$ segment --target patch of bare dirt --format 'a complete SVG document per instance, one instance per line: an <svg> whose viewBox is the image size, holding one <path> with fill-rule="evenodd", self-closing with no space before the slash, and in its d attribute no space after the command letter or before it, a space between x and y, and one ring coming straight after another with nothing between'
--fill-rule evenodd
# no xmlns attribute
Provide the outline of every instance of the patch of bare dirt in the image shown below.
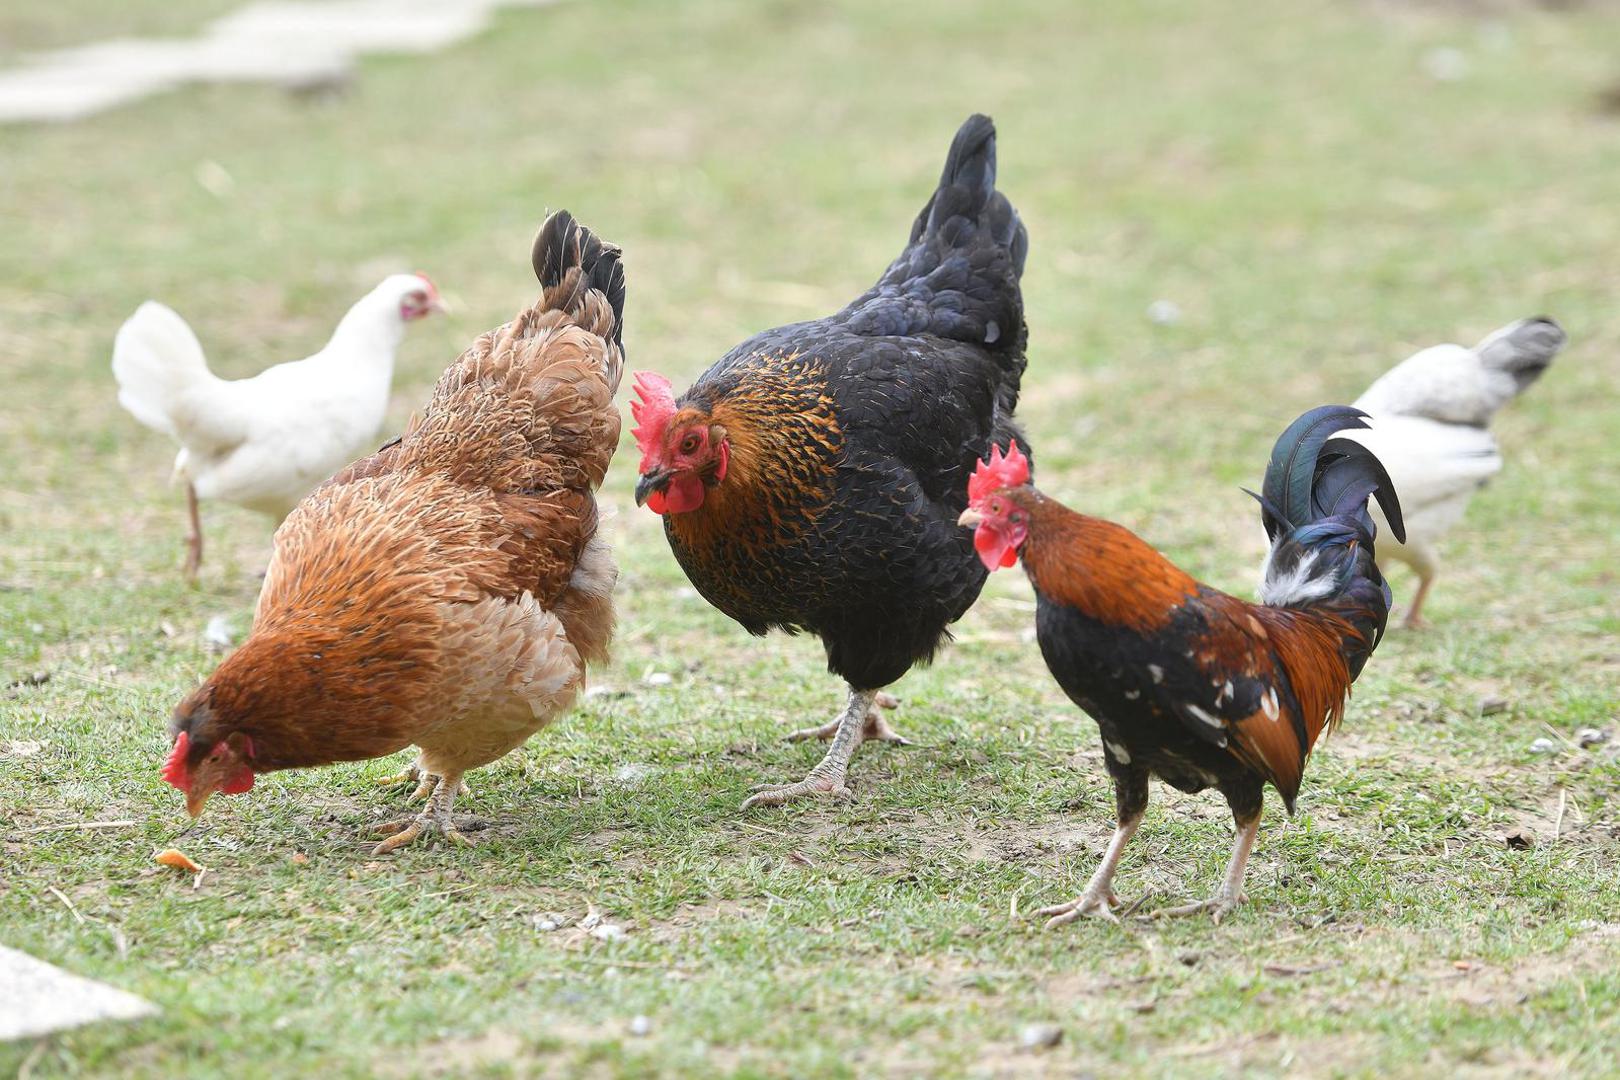
<svg viewBox="0 0 1620 1080"><path fill-rule="evenodd" d="M1459 959L1426 968L1415 977L1428 993L1442 993L1475 1008L1505 1007L1520 1003L1557 985L1598 971L1612 971L1620 966L1620 923L1599 923L1590 926L1562 952L1528 956L1509 968L1468 959Z"/></svg>
<svg viewBox="0 0 1620 1080"><path fill-rule="evenodd" d="M380 1074L384 1076L461 1076L483 1069L512 1063L525 1057L523 1040L516 1035L500 1029L491 1029L480 1034L448 1038L424 1045L396 1058L373 1061L373 1067L381 1066Z"/></svg>
<svg viewBox="0 0 1620 1080"><path fill-rule="evenodd" d="M557 1075L584 1076L609 1075L605 1070L586 1067L584 1071L554 1073L549 1069L570 1064L575 1052L592 1044L619 1039L625 1032L606 1027L561 1019L553 1015L536 1025L527 1039L503 1028L492 1028L480 1033L450 1037L416 1047L397 1057L372 1061L371 1066L382 1077L456 1077L501 1071L502 1067L512 1067L514 1075Z"/></svg>
<svg viewBox="0 0 1620 1080"><path fill-rule="evenodd" d="M655 942L666 943L677 941L693 931L716 921L729 920L744 920L752 918L757 914L755 909L733 900L720 900L694 904L683 904L666 919L645 920L645 930Z"/></svg>

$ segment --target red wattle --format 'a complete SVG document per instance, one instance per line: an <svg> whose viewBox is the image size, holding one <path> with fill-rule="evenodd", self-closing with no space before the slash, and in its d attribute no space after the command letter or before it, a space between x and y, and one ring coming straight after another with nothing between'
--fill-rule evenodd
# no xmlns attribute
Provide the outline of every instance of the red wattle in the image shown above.
<svg viewBox="0 0 1620 1080"><path fill-rule="evenodd" d="M665 503L668 513L683 513L695 510L703 503L705 496L705 489L701 478L692 473L683 473L672 478L665 491Z"/></svg>
<svg viewBox="0 0 1620 1080"><path fill-rule="evenodd" d="M245 767L220 786L219 791L224 794L239 794L251 790L255 782L255 774L251 768Z"/></svg>
<svg viewBox="0 0 1620 1080"><path fill-rule="evenodd" d="M1016 561L1016 551L1006 544L1004 539L995 528L987 522L981 524L974 533L974 547L981 560L988 570L993 572L1001 567L1010 566Z"/></svg>
<svg viewBox="0 0 1620 1080"><path fill-rule="evenodd" d="M182 731L177 736L170 753L161 768L160 775L166 782L180 790L187 790L190 785L190 775L186 760L189 750L189 734Z"/></svg>
<svg viewBox="0 0 1620 1080"><path fill-rule="evenodd" d="M656 514L662 515L666 512L667 500L663 491L654 491L648 495L645 504L650 510Z"/></svg>

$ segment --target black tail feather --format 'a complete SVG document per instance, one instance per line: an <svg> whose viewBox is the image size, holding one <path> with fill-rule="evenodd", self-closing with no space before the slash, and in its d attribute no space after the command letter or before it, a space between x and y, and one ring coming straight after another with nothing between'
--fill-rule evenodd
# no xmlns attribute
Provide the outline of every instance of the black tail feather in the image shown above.
<svg viewBox="0 0 1620 1080"><path fill-rule="evenodd" d="M965 121L954 137L937 188L914 222L909 242L915 244L926 236L937 234L950 243L953 219L981 220L995 242L1010 252L1015 275L1021 276L1027 255L1028 236L1016 212L1008 201L996 191L997 164L996 151L996 133L993 121L985 115L975 113Z"/></svg>
<svg viewBox="0 0 1620 1080"><path fill-rule="evenodd" d="M1024 369L1026 336L1020 282L1028 247L1028 235L1013 206L997 189L995 126L987 116L973 115L961 126L952 142L939 183L913 224L906 249L890 264L874 288L852 302L841 314L846 326L857 333L885 336L935 336L984 348L1007 370L1008 377L997 398L1008 413L1016 403L1018 381Z"/></svg>
<svg viewBox="0 0 1620 1080"><path fill-rule="evenodd" d="M1367 509L1368 497L1375 498L1383 511L1391 532L1398 542L1405 543L1406 535L1403 514L1396 489L1383 464L1372 451L1362 444L1349 439L1334 437L1325 443L1319 456L1319 470L1314 482L1312 495L1314 516L1318 518L1351 515L1361 520L1371 536L1373 528Z"/></svg>
<svg viewBox="0 0 1620 1080"><path fill-rule="evenodd" d="M622 346L623 315L625 299L625 277L620 247L600 240L591 230L577 222L568 211L554 212L545 222L536 237L531 254L533 269L542 287L548 290L562 285L569 270L577 267L582 271L578 287L599 290L607 299L614 314L613 342ZM558 300L562 306L571 306L578 299Z"/></svg>
<svg viewBox="0 0 1620 1080"><path fill-rule="evenodd" d="M1338 431L1368 427L1365 413L1352 407L1328 405L1313 409L1298 417L1276 441L1266 470L1262 488L1263 521L1269 537L1274 541L1282 532L1317 519L1313 494L1320 467L1331 462L1320 461L1324 446Z"/></svg>
<svg viewBox="0 0 1620 1080"><path fill-rule="evenodd" d="M1369 427L1361 410L1343 406L1323 406L1301 415L1278 439L1268 464L1260 500L1263 520L1272 542L1261 586L1261 602L1277 606L1332 604L1361 631L1358 640L1345 640L1345 659L1353 679L1383 634L1391 601L1389 589L1374 558L1375 530L1367 499L1377 498L1396 540L1405 542L1405 528L1399 499L1385 467L1369 449L1350 439L1334 437L1339 431Z"/></svg>

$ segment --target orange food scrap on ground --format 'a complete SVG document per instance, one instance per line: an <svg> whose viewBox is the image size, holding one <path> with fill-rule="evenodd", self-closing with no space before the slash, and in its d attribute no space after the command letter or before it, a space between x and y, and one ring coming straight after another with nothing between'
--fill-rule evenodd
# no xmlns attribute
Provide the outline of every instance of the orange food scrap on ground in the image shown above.
<svg viewBox="0 0 1620 1080"><path fill-rule="evenodd" d="M202 867L177 849L171 848L154 854L155 861L160 864L184 870L193 873L198 873L202 871Z"/></svg>

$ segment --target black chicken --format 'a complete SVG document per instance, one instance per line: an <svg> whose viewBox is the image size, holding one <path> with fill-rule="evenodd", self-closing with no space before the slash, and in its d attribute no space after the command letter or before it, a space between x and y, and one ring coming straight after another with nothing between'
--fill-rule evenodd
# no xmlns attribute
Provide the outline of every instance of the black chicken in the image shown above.
<svg viewBox="0 0 1620 1080"><path fill-rule="evenodd" d="M1019 435L1012 418L1024 369L1026 332L1019 285L1028 236L1011 204L995 188L995 130L989 118L975 114L956 133L938 186L913 225L908 245L873 288L830 318L769 329L736 347L677 399L667 379L648 372L637 376L636 437L643 454L636 498L664 516L665 532L680 564L704 597L755 635L777 628L815 633L825 644L829 669L849 683L848 708L832 723L789 736L833 738L825 758L798 784L767 786L743 805L775 805L809 794L848 795L844 777L854 748L867 737L900 742L874 707L895 704L879 691L934 655L954 623L976 599L987 575L956 519L966 506L966 482L979 458Z"/></svg>

